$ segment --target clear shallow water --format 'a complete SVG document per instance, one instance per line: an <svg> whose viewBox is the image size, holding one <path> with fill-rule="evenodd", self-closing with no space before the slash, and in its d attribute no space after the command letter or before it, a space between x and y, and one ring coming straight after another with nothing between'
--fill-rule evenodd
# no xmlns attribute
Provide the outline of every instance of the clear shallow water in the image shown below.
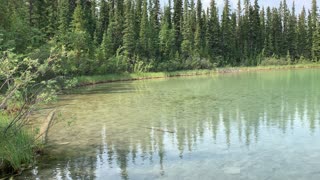
<svg viewBox="0 0 320 180"><path fill-rule="evenodd" d="M47 150L47 154L40 159L36 167L19 178L24 179L155 179L213 179L230 180L307 179L320 180L320 70L298 70L294 71L280 71L230 74L211 77L180 78L174 79L141 81L107 84L77 90L71 95L61 96L58 103L63 119L50 130Z"/></svg>

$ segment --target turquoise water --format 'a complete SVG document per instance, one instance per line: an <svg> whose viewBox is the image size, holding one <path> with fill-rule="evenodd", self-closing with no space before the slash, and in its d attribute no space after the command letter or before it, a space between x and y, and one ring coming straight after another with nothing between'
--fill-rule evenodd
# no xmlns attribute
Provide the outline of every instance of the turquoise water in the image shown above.
<svg viewBox="0 0 320 180"><path fill-rule="evenodd" d="M320 179L320 70L310 70L302 70L259 72L219 75L211 77L180 78L105 84L79 89L68 95L61 96L56 105L61 113L58 118L58 122L49 132L48 146L45 155L41 157L33 170L25 173L19 178L24 179L165 179L204 179L239 180L297 179L316 180Z"/></svg>

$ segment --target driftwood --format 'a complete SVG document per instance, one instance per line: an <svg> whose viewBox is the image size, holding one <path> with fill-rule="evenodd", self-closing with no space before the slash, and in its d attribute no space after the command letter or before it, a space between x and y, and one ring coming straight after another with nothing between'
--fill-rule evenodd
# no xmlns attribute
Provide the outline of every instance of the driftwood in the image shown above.
<svg viewBox="0 0 320 180"><path fill-rule="evenodd" d="M166 130L158 128L150 127L145 127L146 129L150 129L156 131L170 133L176 133L174 131Z"/></svg>
<svg viewBox="0 0 320 180"><path fill-rule="evenodd" d="M40 137L43 143L46 143L47 139L48 132L53 123L56 112L56 110L54 110L50 112L45 120L45 121L41 127L40 130L39 136L37 138L38 140Z"/></svg>

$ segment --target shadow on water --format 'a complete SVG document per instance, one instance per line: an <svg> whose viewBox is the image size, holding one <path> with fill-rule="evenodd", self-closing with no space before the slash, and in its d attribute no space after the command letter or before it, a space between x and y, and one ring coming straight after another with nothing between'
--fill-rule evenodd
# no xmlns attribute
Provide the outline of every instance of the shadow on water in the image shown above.
<svg viewBox="0 0 320 180"><path fill-rule="evenodd" d="M282 179L300 177L304 179L318 179L320 175L316 173L320 165L316 161L320 156L320 143L316 139L320 137L320 85L319 81L320 73L314 69L309 71L286 71L242 74L211 77L173 79L158 81L147 81L107 84L89 88L68 96L71 102L61 100L59 103L68 105L61 108L65 119L74 119L73 125L67 126L63 123L57 124L50 133L49 143L46 156L42 157L34 170L23 175L27 177L70 179L181 179L185 177L192 179L201 177L205 179L256 179L257 177Z"/></svg>

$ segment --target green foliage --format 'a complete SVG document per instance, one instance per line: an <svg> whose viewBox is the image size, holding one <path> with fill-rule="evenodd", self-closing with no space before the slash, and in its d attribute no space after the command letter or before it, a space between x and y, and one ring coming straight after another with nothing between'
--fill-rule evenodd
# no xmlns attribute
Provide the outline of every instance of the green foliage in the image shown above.
<svg viewBox="0 0 320 180"><path fill-rule="evenodd" d="M274 56L272 57L270 57L263 60L260 65L263 66L279 66L288 65L289 63L289 61L285 58L278 58Z"/></svg>
<svg viewBox="0 0 320 180"><path fill-rule="evenodd" d="M318 62L319 60L320 62L320 23L318 22L316 26L315 31L313 33L313 39L312 54L313 60Z"/></svg>
<svg viewBox="0 0 320 180"><path fill-rule="evenodd" d="M319 61L318 42L320 36L317 23L319 23L317 1L313 0L308 16L304 8L301 13L295 13L295 3L290 10L286 0L282 0L279 7L261 9L257 0L253 1L245 0L242 4L239 0L237 10L232 11L229 0L225 0L224 8L220 14L215 0L211 0L208 10L203 10L202 1L178 0L169 0L165 7L161 8L159 0L119 0L115 1L107 0L95 1L71 0L56 0L48 1L36 0L25 4L23 0L13 1L0 0L0 47L2 51L11 50L16 53L32 57L42 63L54 52L56 68L49 73L50 77L57 75L86 75L98 73L131 72L141 69L150 71L175 70L210 67L199 63L204 61L220 66L256 66L264 60L274 56L285 59L289 51L291 63L295 63L302 57ZM144 67L153 64L148 68L138 68L142 63ZM120 54L116 51L121 49Z"/></svg>
<svg viewBox="0 0 320 180"><path fill-rule="evenodd" d="M74 85L76 82L69 80L64 80L60 85L61 79L56 75L54 79L49 79L47 73L52 72L55 65L53 62L55 58L51 56L43 62L15 54L9 51L4 51L0 57L0 137L0 163L4 162L4 166L0 165L0 172L4 169L12 173L16 173L30 164L33 160L33 151L36 147L36 143L33 132L29 132L24 129L24 127L28 121L28 117L32 111L36 109L38 105L49 102L55 99L56 92L63 87L64 88L70 87L70 85Z"/></svg>
<svg viewBox="0 0 320 180"><path fill-rule="evenodd" d="M28 165L34 161L34 157L35 141L33 135L24 130L15 132L12 128L8 133L4 134L3 131L8 126L8 122L10 117L0 112L0 132L1 130L0 137L0 162L1 162L0 166L1 168L2 165L3 169L0 168L0 175L2 170L6 169L7 172L2 173L16 173L22 170L22 168L27 168Z"/></svg>

